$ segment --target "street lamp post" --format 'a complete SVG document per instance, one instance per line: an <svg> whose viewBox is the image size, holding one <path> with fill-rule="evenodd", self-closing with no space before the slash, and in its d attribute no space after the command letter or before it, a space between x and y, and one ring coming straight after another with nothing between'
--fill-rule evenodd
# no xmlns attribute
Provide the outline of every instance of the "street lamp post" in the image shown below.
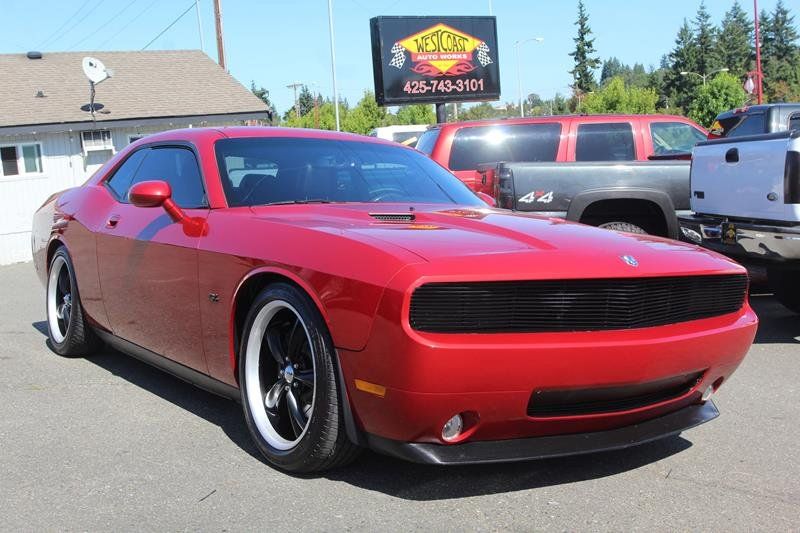
<svg viewBox="0 0 800 533"><path fill-rule="evenodd" d="M521 77L521 71L520 54L519 49L522 44L533 41L540 43L544 41L544 37L536 37L517 41L514 44L516 54L518 79L519 104L520 110L520 117L524 117L524 111L522 90Z"/></svg>
<svg viewBox="0 0 800 533"><path fill-rule="evenodd" d="M717 73L724 72L728 72L730 68L720 68L704 74L688 71L681 71L680 73L682 76L695 75L701 78L705 87L707 78L712 75Z"/></svg>

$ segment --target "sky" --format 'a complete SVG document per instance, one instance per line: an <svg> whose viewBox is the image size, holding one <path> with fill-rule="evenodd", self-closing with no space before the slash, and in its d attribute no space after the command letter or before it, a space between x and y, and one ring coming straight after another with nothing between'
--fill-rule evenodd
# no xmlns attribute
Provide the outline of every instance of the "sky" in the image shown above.
<svg viewBox="0 0 800 533"><path fill-rule="evenodd" d="M543 36L543 43L530 42L520 46L522 94L534 92L544 97L569 93L572 42L576 32L577 0L333 0L337 79L340 96L355 104L367 89L373 89L369 18L380 15L487 15L491 12L497 17L502 101L514 101L518 98L517 71L514 53L514 41ZM148 49L200 49L201 40L194 0L37 0L32 13L33 0L0 0L0 53L23 53L27 51L89 51L101 59L103 50L140 50L151 42ZM252 81L268 89L274 105L281 113L293 104L293 91L285 86L299 81L326 96L332 95L327 0L221 0L226 54L229 72L248 88ZM628 64L658 65L662 55L670 51L683 18L693 19L701 0L585 0L599 58L616 57ZM199 0L204 52L217 59L212 0ZM715 23L719 22L734 0L705 0ZM758 8L772 10L778 0L760 0ZM785 4L799 16L796 0L788 0ZM743 9L752 12L753 3L742 0ZM160 36L156 37L189 8L188 12Z"/></svg>

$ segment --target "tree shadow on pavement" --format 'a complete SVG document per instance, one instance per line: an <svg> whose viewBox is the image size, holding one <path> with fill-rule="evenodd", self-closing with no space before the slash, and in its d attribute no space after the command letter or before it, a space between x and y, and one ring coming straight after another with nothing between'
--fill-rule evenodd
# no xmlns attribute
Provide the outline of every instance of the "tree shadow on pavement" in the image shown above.
<svg viewBox="0 0 800 533"><path fill-rule="evenodd" d="M759 318L759 325L754 344L769 344L782 343L795 344L800 343L800 316L787 309L776 300L771 294L759 291L750 295L750 303Z"/></svg>
<svg viewBox="0 0 800 533"><path fill-rule="evenodd" d="M399 498L418 501L442 500L525 490L605 477L629 471L666 458L689 448L693 444L682 437L672 437L625 450L597 453L588 455L504 464L452 466L419 465L365 451L352 465L318 475L293 476L299 478L325 478ZM85 360L217 426L241 449L269 467L252 442L244 421L240 406L235 402L209 393L156 368L105 346L101 351ZM47 331L45 322L36 322L32 326L45 335Z"/></svg>

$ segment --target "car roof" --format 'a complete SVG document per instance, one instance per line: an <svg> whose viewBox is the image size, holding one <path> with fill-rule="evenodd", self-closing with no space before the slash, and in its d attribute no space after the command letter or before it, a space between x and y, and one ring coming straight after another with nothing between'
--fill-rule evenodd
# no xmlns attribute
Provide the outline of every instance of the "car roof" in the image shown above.
<svg viewBox="0 0 800 533"><path fill-rule="evenodd" d="M558 123L568 120L578 119L587 122L601 122L609 120L633 120L664 121L666 120L692 123L691 120L681 116L665 114L603 114L593 115L574 114L570 115L555 115L528 117L482 119L478 120L456 122L434 125L430 128L455 128L498 125L509 124Z"/></svg>
<svg viewBox="0 0 800 533"><path fill-rule="evenodd" d="M357 134L324 130L296 128L250 126L234 126L230 127L205 128L189 128L170 130L145 136L135 144L147 144L155 142L176 141L188 141L215 140L221 138L262 138L279 137L321 139L374 143L398 146L398 144L387 140Z"/></svg>

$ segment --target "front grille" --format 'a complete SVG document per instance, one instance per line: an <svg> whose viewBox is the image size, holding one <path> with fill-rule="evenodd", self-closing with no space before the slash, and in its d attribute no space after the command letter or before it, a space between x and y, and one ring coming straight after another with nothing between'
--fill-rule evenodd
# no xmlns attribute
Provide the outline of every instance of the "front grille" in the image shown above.
<svg viewBox="0 0 800 533"><path fill-rule="evenodd" d="M396 222L398 223L411 222L415 220L415 215L412 213L371 213L368 215L377 220L385 222Z"/></svg>
<svg viewBox="0 0 800 533"><path fill-rule="evenodd" d="M541 417L570 416L623 411L644 407L680 397L689 392L702 378L703 372L698 372L657 381L621 386L588 389L538 390L531 395L527 410L528 416Z"/></svg>
<svg viewBox="0 0 800 533"><path fill-rule="evenodd" d="M420 286L412 295L410 309L410 325L418 331L441 333L565 332L628 329L664 325L723 315L737 311L743 306L747 288L747 275L739 274L681 277L528 281L470 282L462 283L431 283Z"/></svg>

